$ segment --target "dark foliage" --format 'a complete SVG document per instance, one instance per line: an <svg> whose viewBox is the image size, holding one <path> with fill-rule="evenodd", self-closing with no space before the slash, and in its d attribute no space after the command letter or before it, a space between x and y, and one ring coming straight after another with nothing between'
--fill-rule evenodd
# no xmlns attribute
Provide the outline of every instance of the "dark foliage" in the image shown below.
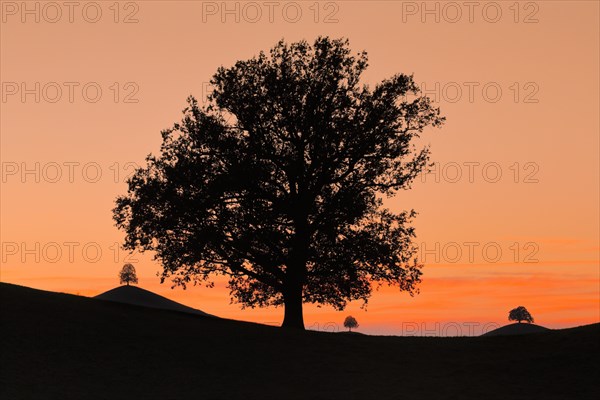
<svg viewBox="0 0 600 400"><path fill-rule="evenodd" d="M353 328L357 328L359 325L357 321L354 317L350 316L347 316L344 321L344 327L348 328L350 332L352 329Z"/></svg>
<svg viewBox="0 0 600 400"><path fill-rule="evenodd" d="M533 323L534 319L529 312L524 306L519 306L519 307L512 309L509 313L508 320L511 321L517 321L520 323L521 321L525 321L529 323Z"/></svg>
<svg viewBox="0 0 600 400"><path fill-rule="evenodd" d="M374 284L392 284L412 294L420 280L421 267L415 258L414 229L408 225L415 211L394 213L382 207L382 198L407 187L428 162L429 148L418 149L410 142L429 126L440 126L444 119L426 97L421 97L411 75L398 74L371 88L358 84L361 74L367 67L367 53L352 55L347 41L320 37L312 45L304 41L290 44L280 41L270 52L217 71L212 80L214 87L208 106L202 107L191 97L182 122L162 132L163 142L159 156L150 155L144 168L139 169L129 181L129 194L118 198L113 214L118 227L126 231L125 248L154 251L164 268L161 279L172 278L175 285L209 281L211 274L227 274L232 296L244 306L285 305L284 326L303 327L302 302L326 304L342 310L349 300L368 300Z"/></svg>
<svg viewBox="0 0 600 400"><path fill-rule="evenodd" d="M138 283L138 279L136 273L135 267L131 264L130 265L129 263L124 265L122 269L119 273L120 282L121 284L125 283L128 287L131 283L137 284Z"/></svg>

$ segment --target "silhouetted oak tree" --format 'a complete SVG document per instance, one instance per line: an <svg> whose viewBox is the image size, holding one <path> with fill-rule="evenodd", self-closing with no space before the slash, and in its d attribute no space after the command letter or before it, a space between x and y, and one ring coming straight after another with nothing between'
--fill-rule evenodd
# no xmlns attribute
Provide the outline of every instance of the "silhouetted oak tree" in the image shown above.
<svg viewBox="0 0 600 400"><path fill-rule="evenodd" d="M359 325L357 321L354 317L350 316L347 316L344 321L344 327L348 328L350 332L351 330L352 332L352 328L357 328Z"/></svg>
<svg viewBox="0 0 600 400"><path fill-rule="evenodd" d="M126 283L128 287L131 283L137 284L138 280L135 269L133 265L128 263L124 265L119 274L120 282L121 284Z"/></svg>
<svg viewBox="0 0 600 400"><path fill-rule="evenodd" d="M444 120L427 97L421 97L412 77L400 73L370 88L359 84L361 73L367 68L367 53L352 54L347 41L320 37L312 45L304 41L288 44L281 40L271 51L228 68L220 67L211 81L214 88L204 108L191 96L182 121L164 132L160 155L148 155L147 164L130 178L128 195L117 198L114 216L117 226L126 231L125 249L152 250L163 266L162 281L170 277L176 286L203 281L210 285L211 274L227 274L232 297L245 306L285 305L284 327L303 328L302 302L327 304L342 310L350 299L367 301L374 284L395 284L412 295L421 276L420 266L414 256L413 229L408 224L415 211L394 213L382 207L382 198L406 188L428 162L428 148L417 149L411 141L428 126L439 126Z"/></svg>
<svg viewBox="0 0 600 400"><path fill-rule="evenodd" d="M534 319L529 312L524 306L519 306L519 307L512 309L509 313L508 320L511 321L518 321L518 323L521 323L521 321L525 321L529 323L533 323Z"/></svg>

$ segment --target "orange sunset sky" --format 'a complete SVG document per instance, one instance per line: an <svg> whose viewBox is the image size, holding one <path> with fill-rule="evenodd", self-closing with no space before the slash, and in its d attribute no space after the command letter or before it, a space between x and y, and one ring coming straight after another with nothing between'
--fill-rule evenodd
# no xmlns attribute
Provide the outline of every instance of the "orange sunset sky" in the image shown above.
<svg viewBox="0 0 600 400"><path fill-rule="evenodd" d="M383 288L374 294L365 310L353 302L342 312L305 305L305 326L314 329L334 329L350 313L358 319L361 332L387 334L472 334L505 324L509 309L524 304L540 325L555 328L599 322L599 1L476 2L337 1L253 2L152 1L116 2L111 0L91 2L1 2L0 50L2 187L1 192L1 281L42 289L92 296L118 286L117 271L127 261L134 261L142 287L217 316L280 325L284 311L279 308L244 310L230 302L228 290L220 279L213 289L199 287L170 289L170 283L160 284L151 254L128 254L117 248L124 235L113 226L111 210L116 196L126 191L125 178L150 153L159 151L160 131L179 120L188 94L203 100L215 69L267 50L282 38L293 41L325 35L348 37L354 51L367 50L371 62L363 81L372 85L395 73L412 73L428 94L436 100L447 119L445 127L425 132L421 140L432 147L433 173L421 176L410 191L401 192L387 204L394 211L413 208L419 212L415 224L425 266L421 293L413 298L393 288Z"/></svg>

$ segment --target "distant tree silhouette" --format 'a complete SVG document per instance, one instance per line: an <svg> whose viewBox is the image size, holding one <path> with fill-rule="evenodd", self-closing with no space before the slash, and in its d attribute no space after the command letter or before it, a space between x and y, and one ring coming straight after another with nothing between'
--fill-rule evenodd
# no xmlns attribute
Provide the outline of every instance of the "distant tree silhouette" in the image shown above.
<svg viewBox="0 0 600 400"><path fill-rule="evenodd" d="M359 325L357 321L354 317L350 316L347 316L344 321L344 327L348 328L350 332L351 330L352 332L352 328L357 328Z"/></svg>
<svg viewBox="0 0 600 400"><path fill-rule="evenodd" d="M524 306L519 306L519 307L512 309L509 313L508 320L511 321L518 321L518 323L521 323L521 321L525 321L529 323L533 323L534 319L528 311Z"/></svg>
<svg viewBox="0 0 600 400"><path fill-rule="evenodd" d="M129 263L124 265L119 274L120 282L121 284L126 283L128 287L131 283L136 284L138 283L138 279L136 273L135 268L131 263L130 265Z"/></svg>
<svg viewBox="0 0 600 400"><path fill-rule="evenodd" d="M398 74L370 88L358 82L368 63L365 51L352 56L347 40L319 37L312 45L304 41L288 44L281 40L268 54L264 53L228 68L220 67L211 81L214 88L205 107L190 96L182 122L162 132L161 155L148 155L146 167L139 168L129 180L129 193L117 199L114 213L115 224L126 232L125 248L153 251L163 266L161 281L171 277L175 286L203 282L211 286L210 275L227 274L232 297L244 307L285 305L283 326L304 329L302 302L331 305L341 311L349 300L368 300L374 284L391 284L413 295L420 280L421 266L415 258L414 231L409 225L415 211L395 212L382 208L383 198L410 187L410 183L428 163L429 147L417 149L412 142L427 126L440 126L444 119L427 97L423 97L411 76Z"/></svg>

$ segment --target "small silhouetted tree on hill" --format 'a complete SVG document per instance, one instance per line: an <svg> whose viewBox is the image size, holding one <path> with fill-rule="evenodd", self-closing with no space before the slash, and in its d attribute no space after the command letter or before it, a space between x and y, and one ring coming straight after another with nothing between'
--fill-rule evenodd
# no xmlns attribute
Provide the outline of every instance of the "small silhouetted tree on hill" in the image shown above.
<svg viewBox="0 0 600 400"><path fill-rule="evenodd" d="M533 323L534 319L529 312L524 306L519 306L519 307L512 309L509 313L508 320L511 321L518 321L518 323L521 323L521 321L525 321L528 323Z"/></svg>
<svg viewBox="0 0 600 400"><path fill-rule="evenodd" d="M350 316L347 316L344 321L344 327L348 328L350 332L353 328L357 328L359 325L357 321L354 317Z"/></svg>
<svg viewBox="0 0 600 400"><path fill-rule="evenodd" d="M349 300L368 300L374 287L382 284L395 285L412 295L420 281L421 265L416 258L415 233L410 223L415 211L393 212L383 207L383 200L409 187L429 161L429 147L418 148L414 142L427 127L442 125L444 119L426 96L422 96L411 75L397 74L370 87L359 82L368 64L366 52L352 53L347 40L320 37L312 44L304 41L288 44L282 41L265 54L218 69L211 82L214 89L203 107L191 96L181 122L162 132L161 154L147 156L147 165L138 169L128 181L128 194L117 198L113 216L117 226L126 232L125 249L153 252L163 268L161 282L170 277L177 286L203 282L210 285L212 275L227 275L231 296L245 307L285 305L283 326L304 329L303 302L330 305L342 311Z"/></svg>
<svg viewBox="0 0 600 400"><path fill-rule="evenodd" d="M126 283L128 287L131 283L136 284L138 283L138 279L136 274L135 267L131 264L125 264L121 270L119 274L120 282L121 284Z"/></svg>

